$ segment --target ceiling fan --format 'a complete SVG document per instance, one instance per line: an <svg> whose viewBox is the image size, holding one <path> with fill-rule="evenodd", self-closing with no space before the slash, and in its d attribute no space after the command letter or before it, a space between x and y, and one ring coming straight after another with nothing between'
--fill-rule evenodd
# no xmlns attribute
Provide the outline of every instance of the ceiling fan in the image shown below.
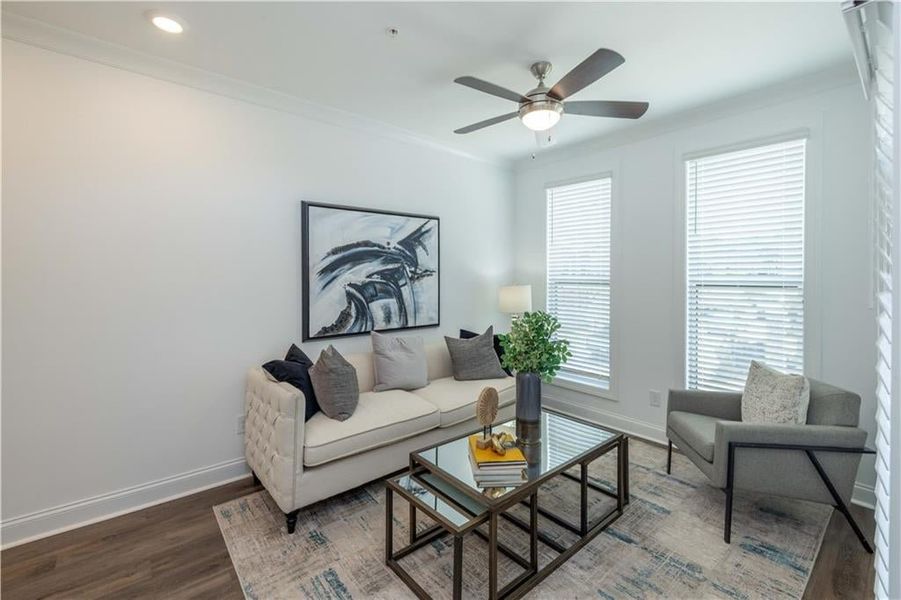
<svg viewBox="0 0 901 600"><path fill-rule="evenodd" d="M626 61L615 51L601 48L595 52L574 68L551 88L545 87L544 80L552 68L551 62L542 61L531 64L530 71L540 81L538 86L524 94L520 94L492 83L470 76L458 77L454 82L519 104L518 110L457 129L454 133L465 134L512 119L518 116L526 127L534 131L544 131L554 126L564 113L587 116L638 119L647 111L649 104L645 102L605 101L564 101L569 97L596 81Z"/></svg>

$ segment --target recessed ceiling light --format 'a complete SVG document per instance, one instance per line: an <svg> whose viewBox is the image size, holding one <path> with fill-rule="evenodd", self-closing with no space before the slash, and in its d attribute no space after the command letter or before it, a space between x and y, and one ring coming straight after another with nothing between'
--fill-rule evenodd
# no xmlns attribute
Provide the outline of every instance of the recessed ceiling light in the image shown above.
<svg viewBox="0 0 901 600"><path fill-rule="evenodd" d="M183 32L185 28L181 21L170 15L165 15L155 11L149 11L147 16L151 23L159 29L168 33L174 34L178 34Z"/></svg>

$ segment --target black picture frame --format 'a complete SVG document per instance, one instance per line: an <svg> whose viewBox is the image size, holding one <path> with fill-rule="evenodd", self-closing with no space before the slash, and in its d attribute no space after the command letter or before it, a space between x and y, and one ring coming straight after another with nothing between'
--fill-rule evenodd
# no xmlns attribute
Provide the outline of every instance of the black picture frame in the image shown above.
<svg viewBox="0 0 901 600"><path fill-rule="evenodd" d="M441 247L440 218L436 216L386 210L354 206L302 201L301 206L301 229L302 241L301 245L302 307L302 341L306 342L362 335L369 335L372 330L356 332L337 333L324 335L311 335L310 328L310 278L311 274L310 255L310 208L319 208L416 219L422 219L436 222L436 242L437 254L436 258L437 302L437 320L432 323L375 329L380 332L440 327L441 303Z"/></svg>

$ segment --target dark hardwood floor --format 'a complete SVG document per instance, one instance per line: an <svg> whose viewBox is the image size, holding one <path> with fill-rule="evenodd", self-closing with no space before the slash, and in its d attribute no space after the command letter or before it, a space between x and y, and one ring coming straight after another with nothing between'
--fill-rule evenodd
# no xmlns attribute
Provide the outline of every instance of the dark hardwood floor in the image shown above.
<svg viewBox="0 0 901 600"><path fill-rule="evenodd" d="M5 600L44 598L191 598L242 599L243 595L211 508L216 504L248 494L256 489L248 479L0 552L0 592ZM865 553L842 516L835 512L830 523L804 598L809 600L873 598L873 572L872 555ZM873 511L852 505L852 512L871 540L874 528Z"/></svg>
<svg viewBox="0 0 901 600"><path fill-rule="evenodd" d="M256 490L249 477L243 480L0 552L0 590L4 600L47 598L190 598L243 599L243 595L211 507Z"/></svg>

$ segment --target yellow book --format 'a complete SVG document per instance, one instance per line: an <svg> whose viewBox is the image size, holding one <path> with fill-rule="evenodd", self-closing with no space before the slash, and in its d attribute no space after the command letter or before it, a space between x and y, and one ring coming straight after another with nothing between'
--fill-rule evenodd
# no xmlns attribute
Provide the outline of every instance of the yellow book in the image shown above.
<svg viewBox="0 0 901 600"><path fill-rule="evenodd" d="M481 434L474 434L469 437L469 443L470 451L475 460L478 465L493 464L515 463L518 462L525 463L525 459L522 451L518 448L506 448L506 455L499 455L489 448L479 449L476 442L481 436Z"/></svg>

